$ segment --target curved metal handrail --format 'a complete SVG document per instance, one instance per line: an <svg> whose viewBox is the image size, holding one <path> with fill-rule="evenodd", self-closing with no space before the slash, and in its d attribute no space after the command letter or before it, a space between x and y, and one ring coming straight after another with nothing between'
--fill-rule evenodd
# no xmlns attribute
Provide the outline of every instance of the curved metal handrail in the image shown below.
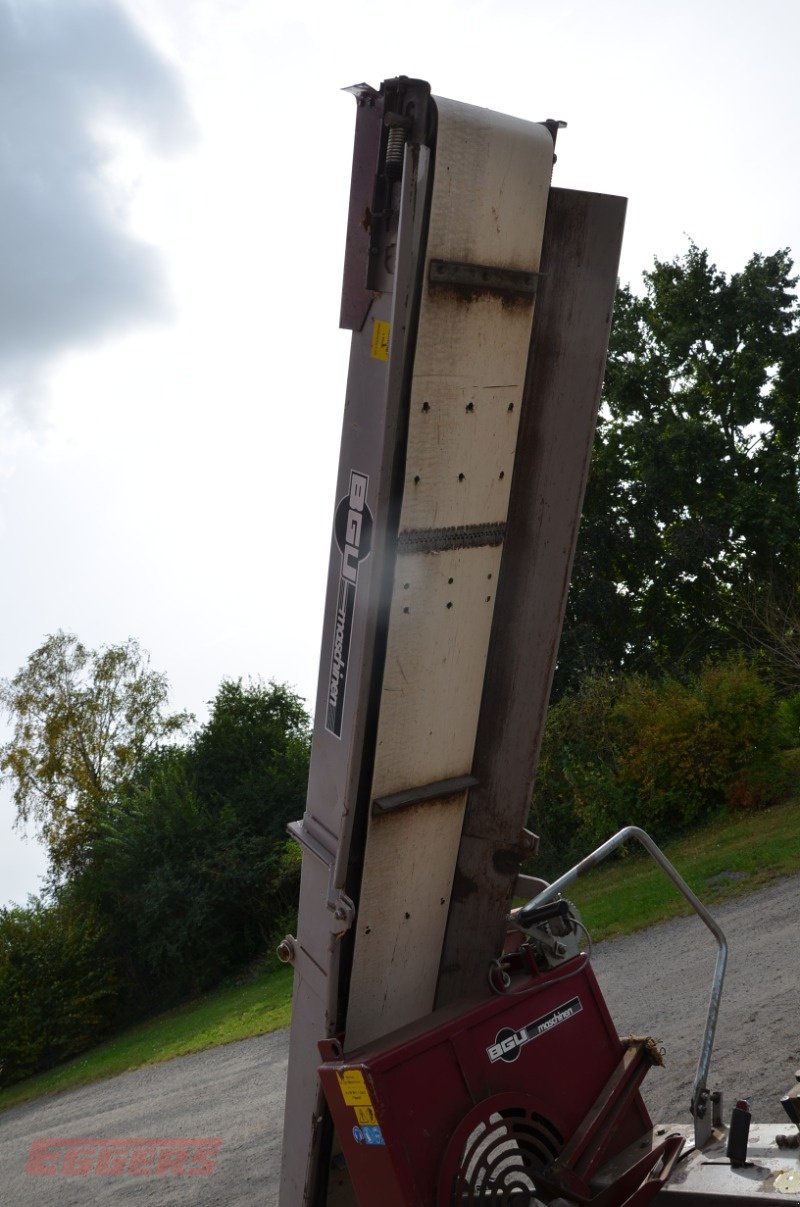
<svg viewBox="0 0 800 1207"><path fill-rule="evenodd" d="M706 1083L717 1022L728 951L726 939L720 927L656 844L643 829L629 825L621 830L514 913L512 921L524 929L536 909L559 894L580 875L601 862L630 838L635 838L663 869L715 937L718 947L718 951L703 1040L692 1089L691 1112L694 1118L695 1142L698 1148L704 1144L712 1131L712 1114L709 1104L710 1095Z"/></svg>

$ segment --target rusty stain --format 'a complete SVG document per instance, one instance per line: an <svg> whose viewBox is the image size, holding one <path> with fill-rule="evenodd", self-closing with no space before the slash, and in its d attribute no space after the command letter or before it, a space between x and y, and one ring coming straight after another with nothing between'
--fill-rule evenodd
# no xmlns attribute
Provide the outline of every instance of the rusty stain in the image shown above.
<svg viewBox="0 0 800 1207"><path fill-rule="evenodd" d="M452 900L461 902L479 893L480 887L476 880L468 876L462 871L457 868L453 883L452 896Z"/></svg>
<svg viewBox="0 0 800 1207"><path fill-rule="evenodd" d="M429 285L429 294L439 300L467 305L486 298L500 301L504 310L512 310L533 309L533 298L531 294L498 288L494 286L480 287L471 285L463 287L456 287L450 284L444 285L431 281Z"/></svg>
<svg viewBox="0 0 800 1207"><path fill-rule="evenodd" d="M372 213L370 208L368 205L365 209L363 216L361 220L361 225L364 230L369 233L372 228Z"/></svg>

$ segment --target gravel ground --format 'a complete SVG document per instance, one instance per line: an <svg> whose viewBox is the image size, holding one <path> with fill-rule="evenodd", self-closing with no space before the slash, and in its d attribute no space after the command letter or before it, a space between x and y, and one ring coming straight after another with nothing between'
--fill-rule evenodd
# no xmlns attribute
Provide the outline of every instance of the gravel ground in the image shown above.
<svg viewBox="0 0 800 1207"><path fill-rule="evenodd" d="M87 1203L184 1204L275 1207L289 1034L279 1032L153 1066L68 1093L46 1097L0 1114L0 1202L17 1207L71 1207ZM794 1071L800 1064L800 1034L795 961L798 931L799 875L712 911L728 938L730 954L709 1084L722 1090L728 1109L738 1097L749 1097L755 1118L769 1123L786 1120L778 1099L792 1084ZM651 1033L666 1049L666 1068L651 1070L645 1083L645 1096L656 1121L688 1123L688 1102L701 1041L716 952L715 941L700 921L693 918L666 923L636 935L598 945L592 960L620 1033ZM45 1137L217 1137L222 1141L214 1175L195 1177L32 1176L24 1171L33 1141Z"/></svg>
<svg viewBox="0 0 800 1207"><path fill-rule="evenodd" d="M800 935L800 875L779 881L758 893L709 909L728 940L729 955L708 1082L709 1088L722 1090L725 1118L738 1098L750 1100L753 1118L765 1122L788 1122L779 1099L794 1083L794 1071L800 1067L800 1017L796 960ZM665 1049L665 1067L651 1069L644 1084L644 1096L655 1120L689 1123L688 1106L701 1045L717 951L716 942L703 923L695 916L660 924L647 931L597 945L592 962L619 1033L652 1034Z"/></svg>
<svg viewBox="0 0 800 1207"><path fill-rule="evenodd" d="M142 1069L66 1093L48 1096L0 1114L0 1203L9 1207L72 1207L84 1204L200 1204L206 1207L273 1207L276 1203L289 1032L283 1031L223 1046ZM218 1138L222 1141L214 1172L208 1176L33 1176L24 1172L33 1141L43 1137L141 1137Z"/></svg>

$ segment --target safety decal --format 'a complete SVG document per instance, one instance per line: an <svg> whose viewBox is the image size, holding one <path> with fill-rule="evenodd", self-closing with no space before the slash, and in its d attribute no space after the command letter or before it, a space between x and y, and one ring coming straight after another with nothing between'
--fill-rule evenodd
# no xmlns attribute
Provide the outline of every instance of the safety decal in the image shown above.
<svg viewBox="0 0 800 1207"><path fill-rule="evenodd" d="M372 328L371 347L370 351L373 358L383 361L389 361L389 347L390 323L383 320L374 319Z"/></svg>
<svg viewBox="0 0 800 1207"><path fill-rule="evenodd" d="M360 1069L347 1069L337 1074L339 1084L345 1104L349 1106L368 1108L372 1109L372 1103L363 1073Z"/></svg>
<svg viewBox="0 0 800 1207"><path fill-rule="evenodd" d="M385 1145L385 1141L380 1127L376 1126L363 1126L365 1127L354 1126L352 1130L353 1137L357 1144L376 1145Z"/></svg>
<svg viewBox="0 0 800 1207"><path fill-rule="evenodd" d="M520 1029L501 1028L496 1035L495 1043L485 1049L491 1063L501 1060L512 1062L517 1059L523 1046L558 1026L582 1011L582 1004L579 997L575 997L569 1001L541 1016Z"/></svg>
<svg viewBox="0 0 800 1207"><path fill-rule="evenodd" d="M355 1113L358 1123L362 1125L377 1125L378 1121L376 1114L372 1106L355 1106Z"/></svg>

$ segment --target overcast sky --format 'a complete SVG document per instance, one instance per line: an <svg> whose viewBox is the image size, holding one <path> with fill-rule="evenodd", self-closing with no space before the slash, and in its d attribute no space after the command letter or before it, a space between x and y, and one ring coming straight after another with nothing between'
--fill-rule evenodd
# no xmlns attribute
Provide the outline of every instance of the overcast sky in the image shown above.
<svg viewBox="0 0 800 1207"><path fill-rule="evenodd" d="M428 79L436 93L536 120L563 118L554 183L630 197L621 278L636 285L653 258L680 255L691 237L724 271L738 271L753 252L800 247L800 110L797 93L800 4L791 0L425 0L389 7L350 0L309 0L292 11L269 0L0 0L0 269L0 560L3 588L0 677L11 677L49 632L72 630L90 647L136 637L171 680L174 704L203 718L223 676L289 681L309 701L314 696L349 336L336 327L355 108L343 86L403 73ZM37 891L45 863L40 846L15 832L9 793L0 798L0 904Z"/></svg>

